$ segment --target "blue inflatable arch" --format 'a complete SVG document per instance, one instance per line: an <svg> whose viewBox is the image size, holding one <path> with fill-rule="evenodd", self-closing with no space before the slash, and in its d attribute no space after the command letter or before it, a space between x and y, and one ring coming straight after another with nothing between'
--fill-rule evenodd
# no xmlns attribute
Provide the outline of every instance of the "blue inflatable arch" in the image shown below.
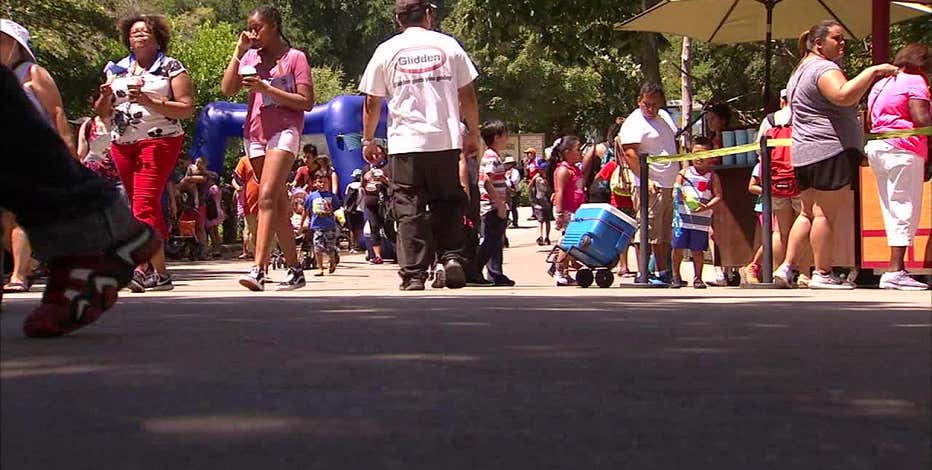
<svg viewBox="0 0 932 470"><path fill-rule="evenodd" d="M335 98L328 103L316 106L309 112L305 113L304 135L322 135L327 148L319 148L319 153L330 155L339 176L341 197L347 184L352 181L351 176L352 171L364 165L361 148L364 97L344 95ZM193 158L204 157L208 162L208 167L213 171L222 174L225 154L229 139L235 137L242 138L247 109L245 104L224 102L215 102L206 106L201 113L196 124L195 133L190 153ZM377 137L386 138L387 105L383 105L380 122L376 132Z"/></svg>

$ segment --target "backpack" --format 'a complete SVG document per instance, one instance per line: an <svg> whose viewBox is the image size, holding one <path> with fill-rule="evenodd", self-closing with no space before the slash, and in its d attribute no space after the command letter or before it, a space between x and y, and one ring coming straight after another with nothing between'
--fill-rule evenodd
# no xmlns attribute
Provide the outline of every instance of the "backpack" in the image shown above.
<svg viewBox="0 0 932 470"><path fill-rule="evenodd" d="M346 213L354 213L358 212L358 205L360 193L360 189L349 186L347 186L344 207Z"/></svg>
<svg viewBox="0 0 932 470"><path fill-rule="evenodd" d="M771 179L772 197L778 197L785 198L798 196L800 192L798 186L794 169L792 164L791 153L791 147L787 146L775 147L771 149ZM768 130L766 135L770 139L788 139L792 137L791 124L781 125L776 124L774 118L774 113L769 113L767 119L772 127Z"/></svg>

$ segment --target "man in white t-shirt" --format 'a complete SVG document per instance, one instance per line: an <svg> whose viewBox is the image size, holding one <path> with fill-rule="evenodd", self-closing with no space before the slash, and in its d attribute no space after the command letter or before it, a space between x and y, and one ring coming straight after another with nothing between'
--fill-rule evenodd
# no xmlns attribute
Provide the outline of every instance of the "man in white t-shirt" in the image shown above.
<svg viewBox="0 0 932 470"><path fill-rule="evenodd" d="M436 7L427 0L395 0L395 19L403 31L378 46L360 82L359 90L366 95L363 132L363 155L371 164L376 157L375 131L378 125L383 101L388 100L388 147L392 177L394 212L398 222L398 253L403 290L423 290L428 268L437 255L443 261L447 287L460 288L466 284L462 266L463 218L466 196L460 186L458 168L460 150L470 154L478 149L478 107L473 83L478 74L470 58L454 38L431 30ZM465 119L468 135L463 136L460 132L460 121Z"/></svg>
<svg viewBox="0 0 932 470"><path fill-rule="evenodd" d="M639 155L645 153L652 156L676 154L676 127L668 113L663 109L667 102L661 85L649 83L642 86L638 100L638 109L634 110L623 123L618 135L626 159L635 176L634 181L635 187L639 187L643 175L640 175ZM661 280L667 275L668 265L668 257L672 240L673 206L673 187L680 168L679 162L650 163L647 178L649 197L649 209L647 219L650 245L655 256L656 270ZM639 191L634 191L634 204L636 210L640 210ZM642 215L638 212L638 221L642 223ZM648 282L643 276L639 281ZM637 234L634 241L639 241Z"/></svg>

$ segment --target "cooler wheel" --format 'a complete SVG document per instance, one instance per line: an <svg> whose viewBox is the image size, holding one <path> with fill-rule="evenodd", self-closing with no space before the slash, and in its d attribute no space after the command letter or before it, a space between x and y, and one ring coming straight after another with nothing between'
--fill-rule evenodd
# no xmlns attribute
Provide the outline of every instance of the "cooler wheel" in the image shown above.
<svg viewBox="0 0 932 470"><path fill-rule="evenodd" d="M587 288L592 285L594 277L592 270L588 269L581 269L577 271L576 278L577 283L580 287Z"/></svg>
<svg viewBox="0 0 932 470"><path fill-rule="evenodd" d="M608 269L601 269L596 271L595 276L595 281L597 285L601 288L608 288L613 284L614 280L614 274Z"/></svg>

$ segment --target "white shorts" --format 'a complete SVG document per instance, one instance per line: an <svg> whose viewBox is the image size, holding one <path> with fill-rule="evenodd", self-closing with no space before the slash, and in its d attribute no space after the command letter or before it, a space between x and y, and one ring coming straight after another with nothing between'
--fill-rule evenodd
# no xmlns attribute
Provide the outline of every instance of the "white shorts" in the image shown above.
<svg viewBox="0 0 932 470"><path fill-rule="evenodd" d="M271 149L277 149L286 151L297 157L301 143L301 133L295 128L289 128L276 133L269 138L267 143L245 139L244 140L245 151L249 158L258 158L263 156Z"/></svg>

